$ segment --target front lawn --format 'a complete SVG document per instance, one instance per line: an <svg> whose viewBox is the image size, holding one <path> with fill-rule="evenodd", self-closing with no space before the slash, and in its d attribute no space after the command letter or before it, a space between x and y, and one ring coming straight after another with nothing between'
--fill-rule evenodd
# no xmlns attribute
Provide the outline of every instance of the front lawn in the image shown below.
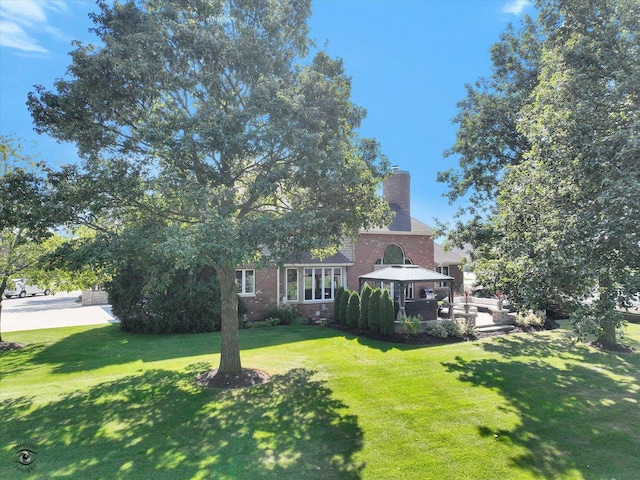
<svg viewBox="0 0 640 480"><path fill-rule="evenodd" d="M299 326L242 330L241 337L243 366L262 370L273 376L268 383L247 389L231 391L202 389L193 382L198 373L218 366L219 334L152 336L124 334L116 325L7 333L3 340L25 343L27 347L0 354L0 478L165 479L468 479L640 479L640 354L604 353L574 342L566 331L508 335L480 341L425 347L398 345L354 337L329 328ZM627 327L625 342L640 351L640 324ZM33 451L29 467L16 462L18 451L28 445Z"/></svg>

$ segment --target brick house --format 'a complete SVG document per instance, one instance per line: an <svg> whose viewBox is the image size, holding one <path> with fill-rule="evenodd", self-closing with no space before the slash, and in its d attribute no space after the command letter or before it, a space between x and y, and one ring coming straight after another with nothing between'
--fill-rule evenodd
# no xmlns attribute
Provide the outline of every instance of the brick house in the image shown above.
<svg viewBox="0 0 640 480"><path fill-rule="evenodd" d="M342 248L333 256L320 260L309 256L298 263L285 264L281 267L266 269L255 269L250 266L237 269L236 274L239 294L243 299L248 309L247 318L251 320L264 318L265 309L276 306L296 306L303 317L314 318L331 316L335 292L340 285L353 291L359 289L359 277L380 268L396 264L414 264L434 271L434 252L433 231L431 227L411 217L410 204L410 174L394 167L392 174L383 182L383 194L395 215L389 227L361 231L356 240L346 240ZM408 299L419 297L422 288L433 288L434 284L412 284L407 287L406 295Z"/></svg>
<svg viewBox="0 0 640 480"><path fill-rule="evenodd" d="M464 258L468 258L469 253L459 249L453 249L445 251L442 245L435 243L434 246L434 255L435 271L454 278L452 287L454 292L457 294L462 294L464 287L464 275L465 267ZM445 285L437 285L441 286Z"/></svg>

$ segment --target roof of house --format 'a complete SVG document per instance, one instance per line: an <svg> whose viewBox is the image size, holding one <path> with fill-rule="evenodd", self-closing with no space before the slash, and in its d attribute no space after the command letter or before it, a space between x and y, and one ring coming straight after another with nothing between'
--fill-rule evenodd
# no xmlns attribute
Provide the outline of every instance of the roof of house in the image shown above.
<svg viewBox="0 0 640 480"><path fill-rule="evenodd" d="M390 203L390 208L395 214L389 226L380 228L372 228L360 233L393 233L398 232L417 233L425 235L432 235L433 231L432 227L412 217L397 204L395 203Z"/></svg>
<svg viewBox="0 0 640 480"><path fill-rule="evenodd" d="M434 261L436 265L458 265L463 264L463 258L466 257L468 258L470 249L452 249L445 251L444 247L440 244L434 243Z"/></svg>

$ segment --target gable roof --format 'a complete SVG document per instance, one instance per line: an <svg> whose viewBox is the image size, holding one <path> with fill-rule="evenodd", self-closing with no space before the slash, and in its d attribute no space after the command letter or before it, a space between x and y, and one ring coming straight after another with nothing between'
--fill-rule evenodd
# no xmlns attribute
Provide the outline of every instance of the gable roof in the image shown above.
<svg viewBox="0 0 640 480"><path fill-rule="evenodd" d="M443 246L434 242L434 261L436 265L459 265L463 264L463 259L464 257L468 258L471 250L470 244L466 249L459 249L455 248L445 251Z"/></svg>

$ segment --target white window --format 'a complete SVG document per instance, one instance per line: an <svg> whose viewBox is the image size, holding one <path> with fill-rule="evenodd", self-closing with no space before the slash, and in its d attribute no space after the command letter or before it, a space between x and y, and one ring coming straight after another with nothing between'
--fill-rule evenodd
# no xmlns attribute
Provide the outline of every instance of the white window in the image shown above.
<svg viewBox="0 0 640 480"><path fill-rule="evenodd" d="M304 278L304 301L314 301L331 300L335 298L335 292L343 283L342 279L343 275L342 268L336 267L318 267L314 268L303 268Z"/></svg>
<svg viewBox="0 0 640 480"><path fill-rule="evenodd" d="M236 271L236 279L237 293L240 295L255 295L255 269L240 269Z"/></svg>
<svg viewBox="0 0 640 480"><path fill-rule="evenodd" d="M287 301L292 301L296 302L299 300L298 287L298 269L287 268L286 275Z"/></svg>
<svg viewBox="0 0 640 480"><path fill-rule="evenodd" d="M450 275L449 271L449 266L438 266L436 269L437 272L448 276ZM442 287L446 286L446 283L444 282L438 282L437 285L438 287Z"/></svg>

